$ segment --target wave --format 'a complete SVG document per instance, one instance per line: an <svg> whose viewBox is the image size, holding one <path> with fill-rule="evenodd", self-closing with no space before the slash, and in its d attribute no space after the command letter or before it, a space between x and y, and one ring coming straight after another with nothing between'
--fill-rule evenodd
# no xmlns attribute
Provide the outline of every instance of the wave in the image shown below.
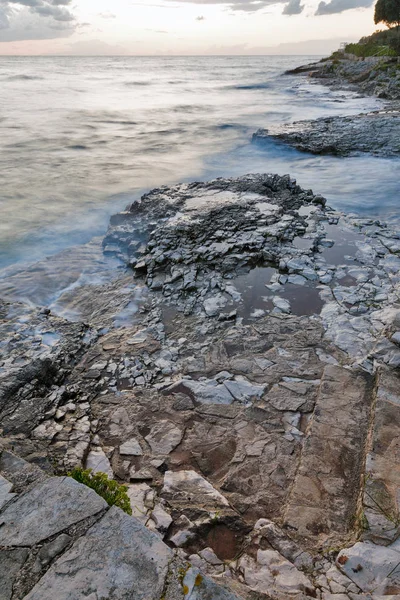
<svg viewBox="0 0 400 600"><path fill-rule="evenodd" d="M153 85L152 82L148 81L128 81L130 82L126 82L123 84L127 87L144 86L149 86Z"/></svg>
<svg viewBox="0 0 400 600"><path fill-rule="evenodd" d="M270 89L272 84L268 83L262 83L260 84L242 84L232 85L226 86L226 89L243 90L253 90Z"/></svg>
<svg viewBox="0 0 400 600"><path fill-rule="evenodd" d="M45 78L38 76L34 76L22 74L20 75L16 75L7 77L3 80L10 81L23 81L38 80L42 80Z"/></svg>

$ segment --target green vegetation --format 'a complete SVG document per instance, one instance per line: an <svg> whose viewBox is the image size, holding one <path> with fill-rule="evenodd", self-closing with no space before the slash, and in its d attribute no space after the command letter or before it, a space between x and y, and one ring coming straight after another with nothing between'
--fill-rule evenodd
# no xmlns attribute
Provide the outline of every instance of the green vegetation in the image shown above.
<svg viewBox="0 0 400 600"><path fill-rule="evenodd" d="M398 29L400 26L400 0L378 0L375 6L374 22L377 24L382 22L389 27L394 26Z"/></svg>
<svg viewBox="0 0 400 600"><path fill-rule="evenodd" d="M380 45L372 42L364 43L360 42L358 43L354 43L348 44L345 48L345 52L362 58L374 56L397 56L396 51L389 45Z"/></svg>
<svg viewBox="0 0 400 600"><path fill-rule="evenodd" d="M86 470L76 467L69 475L70 477L94 490L99 495L105 499L109 506L116 506L120 508L125 512L131 516L132 511L129 498L127 494L127 486L121 485L116 481L108 478L107 474L100 472L94 474L90 468Z"/></svg>

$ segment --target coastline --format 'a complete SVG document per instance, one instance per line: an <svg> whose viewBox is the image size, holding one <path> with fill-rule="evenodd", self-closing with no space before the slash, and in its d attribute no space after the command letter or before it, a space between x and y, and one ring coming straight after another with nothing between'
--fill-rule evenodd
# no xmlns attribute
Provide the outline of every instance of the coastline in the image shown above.
<svg viewBox="0 0 400 600"><path fill-rule="evenodd" d="M397 459L400 434L399 394L400 338L400 235L376 219L361 218L332 210L320 194L301 188L289 175L250 175L156 188L111 218L102 251L115 262L114 278L85 282L62 293L52 309L21 302L1 302L0 440L0 520L0 554L10 600L55 598L62 587L65 598L85 598L92 589L111 598L110 582L119 577L121 564L130 566L120 589L156 600L265 599L373 600L400 594L397 566L400 561L398 498L400 471ZM96 495L65 476L77 465L104 472L126 485L134 519L102 503ZM41 516L31 524L32 504ZM108 563L100 577L92 567ZM127 541L120 559L122 537Z"/></svg>
<svg viewBox="0 0 400 600"><path fill-rule="evenodd" d="M317 154L328 154L336 156L347 156L365 154L387 157L397 157L400 152L400 66L398 58L367 58L362 60L335 53L333 58L302 66L286 73L312 78L333 90L350 90L358 92L362 96L374 96L385 100L385 105L381 110L357 115L331 117L314 120L304 120L285 125L258 130L253 136L253 142L262 143L270 138L286 143L301 151Z"/></svg>

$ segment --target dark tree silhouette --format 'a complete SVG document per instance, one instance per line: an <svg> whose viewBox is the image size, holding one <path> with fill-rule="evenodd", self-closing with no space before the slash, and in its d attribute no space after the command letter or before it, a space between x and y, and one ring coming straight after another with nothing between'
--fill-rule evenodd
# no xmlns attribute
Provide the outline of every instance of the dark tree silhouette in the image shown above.
<svg viewBox="0 0 400 600"><path fill-rule="evenodd" d="M374 22L377 24L383 22L389 27L393 26L400 27L400 0L378 0L375 6Z"/></svg>

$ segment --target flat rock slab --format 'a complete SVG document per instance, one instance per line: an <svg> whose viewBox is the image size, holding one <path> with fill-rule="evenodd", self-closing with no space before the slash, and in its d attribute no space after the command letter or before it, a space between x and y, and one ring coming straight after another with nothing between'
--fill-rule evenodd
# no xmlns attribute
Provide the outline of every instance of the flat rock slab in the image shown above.
<svg viewBox="0 0 400 600"><path fill-rule="evenodd" d="M352 116L341 116L301 121L279 127L259 130L253 135L253 141L262 142L269 138L277 139L293 146L299 150L316 154L328 154L345 156L356 153L368 153L378 156L400 156L400 111L391 111L380 111Z"/></svg>
<svg viewBox="0 0 400 600"><path fill-rule="evenodd" d="M364 463L366 439L369 431L370 415L374 392L374 378L366 373L353 371L335 366L326 366L317 402L304 445L300 465L286 511L286 522L300 537L311 539L319 538L324 541L347 533L351 526L351 522L356 512L362 470Z"/></svg>
<svg viewBox="0 0 400 600"><path fill-rule="evenodd" d="M229 505L225 497L219 492L203 477L194 471L189 470L175 472L169 471L165 472L164 485L162 495L166 498L173 504L190 504L194 501L198 504L212 509L218 507L225 507Z"/></svg>
<svg viewBox="0 0 400 600"><path fill-rule="evenodd" d="M18 500L4 509L0 514L0 520L2 524L0 528L0 546L6 547L27 546L32 546L60 532L78 522L97 514L107 507L107 503L91 489L67 477L55 477L47 480L21 496Z"/></svg>
<svg viewBox="0 0 400 600"><path fill-rule="evenodd" d="M161 541L158 536L149 531L135 519L127 515L116 507L112 507L102 519L93 526L84 537L77 540L70 550L65 553L49 570L41 580L26 597L26 600L80 600L84 598L97 598L119 600L130 598L137 600L157 600L161 598L172 552Z"/></svg>
<svg viewBox="0 0 400 600"><path fill-rule="evenodd" d="M400 378L395 374L389 371L383 371L380 377L377 396L372 444L367 457L366 468L366 479L364 495L364 513L368 523L368 528L364 533L363 538L386 544L398 538L400 534L399 514L400 508Z"/></svg>
<svg viewBox="0 0 400 600"><path fill-rule="evenodd" d="M371 592L375 594L373 597L394 597L398 598L400 593L400 546L394 543L391 547L387 547L378 546L370 542L358 542L351 548L343 550L339 553L337 560L337 565L347 577L348 577L364 592Z"/></svg>

